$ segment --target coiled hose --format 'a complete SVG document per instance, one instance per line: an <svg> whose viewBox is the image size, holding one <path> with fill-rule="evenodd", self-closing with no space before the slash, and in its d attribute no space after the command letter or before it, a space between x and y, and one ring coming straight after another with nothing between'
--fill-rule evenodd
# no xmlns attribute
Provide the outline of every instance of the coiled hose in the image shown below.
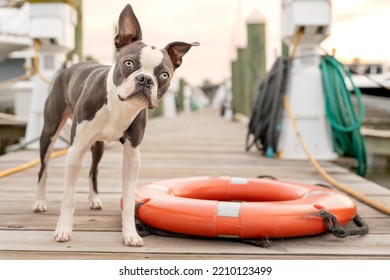
<svg viewBox="0 0 390 280"><path fill-rule="evenodd" d="M333 142L335 150L339 155L356 158L358 163L357 170L357 174L365 177L367 166L365 143L364 138L360 131L364 116L364 107L361 93L359 88L354 85L348 68L333 57L334 56L326 55L321 59L320 65L325 95L326 114L332 128ZM359 110L359 115L357 115L351 98L351 94L345 82L346 77L353 86L353 90L356 96Z"/></svg>
<svg viewBox="0 0 390 280"><path fill-rule="evenodd" d="M265 156L270 157L274 157L277 147L279 136L281 129L281 125L283 110L283 98L286 92L289 62L287 58L278 57L271 69L263 79L259 88L257 97L253 107L247 134L246 145L246 150L249 151L254 144L258 150L262 151Z"/></svg>

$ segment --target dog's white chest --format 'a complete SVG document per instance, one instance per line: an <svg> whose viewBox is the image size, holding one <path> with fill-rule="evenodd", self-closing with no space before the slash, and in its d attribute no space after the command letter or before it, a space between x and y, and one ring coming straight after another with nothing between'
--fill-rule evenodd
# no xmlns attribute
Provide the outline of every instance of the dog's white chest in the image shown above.
<svg viewBox="0 0 390 280"><path fill-rule="evenodd" d="M76 137L83 137L85 135L92 136L93 141L115 141L119 140L138 114L139 110L126 107L119 106L113 109L106 105L103 105L92 120L88 121L84 121L78 125L76 135Z"/></svg>
<svg viewBox="0 0 390 280"><path fill-rule="evenodd" d="M97 118L97 125L102 124L102 128L100 131L99 140L110 141L117 140L122 137L124 132L130 125L138 112L130 112L121 108L115 108L118 109L114 111L108 110L108 106L103 106L102 109L97 113L101 113Z"/></svg>

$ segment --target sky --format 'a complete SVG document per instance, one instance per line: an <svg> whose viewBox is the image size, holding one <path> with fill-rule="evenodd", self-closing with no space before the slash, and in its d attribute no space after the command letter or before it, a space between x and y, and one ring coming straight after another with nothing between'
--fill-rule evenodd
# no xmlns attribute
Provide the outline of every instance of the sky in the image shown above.
<svg viewBox="0 0 390 280"><path fill-rule="evenodd" d="M251 13L255 10L260 14L266 24L267 68L271 67L276 58L280 54L281 30L281 0L109 0L83 0L84 46L85 54L91 55L103 63L111 64L114 57L113 39L114 35L114 27L117 22L120 12L127 3L131 4L141 25L144 42L162 48L172 41L199 42L201 46L192 48L184 57L182 66L178 68L175 75L185 79L193 85L201 85L206 79L214 83L219 83L230 77L230 61L235 58L235 50L237 46L245 46L246 42L245 29L246 21ZM332 0L332 11L331 34L321 45L328 50L336 49L337 58L347 61L359 56L362 60L390 60L390 0Z"/></svg>

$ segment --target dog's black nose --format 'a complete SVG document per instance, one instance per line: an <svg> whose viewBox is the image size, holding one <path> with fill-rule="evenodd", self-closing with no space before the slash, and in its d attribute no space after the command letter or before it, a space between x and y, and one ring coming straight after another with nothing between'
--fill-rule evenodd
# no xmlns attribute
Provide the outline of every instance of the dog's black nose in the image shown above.
<svg viewBox="0 0 390 280"><path fill-rule="evenodd" d="M147 88L151 88L154 84L154 83L153 79L149 76L144 74L140 74L135 78L140 86L146 87Z"/></svg>

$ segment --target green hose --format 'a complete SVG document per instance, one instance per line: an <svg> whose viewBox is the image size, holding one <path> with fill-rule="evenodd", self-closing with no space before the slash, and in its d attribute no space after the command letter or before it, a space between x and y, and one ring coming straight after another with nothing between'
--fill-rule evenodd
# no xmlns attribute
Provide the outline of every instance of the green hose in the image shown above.
<svg viewBox="0 0 390 280"><path fill-rule="evenodd" d="M332 128L333 136L333 144L336 151L339 155L355 158L358 161L357 174L365 177L367 166L365 143L364 138L360 132L360 128L362 124L364 116L364 106L362 100L362 95L360 89L354 85L349 71L347 67L331 56L327 55L322 58L320 65L325 95L326 114ZM351 100L351 94L346 85L345 80L345 76L351 83L358 102L359 115L356 114L354 106Z"/></svg>

